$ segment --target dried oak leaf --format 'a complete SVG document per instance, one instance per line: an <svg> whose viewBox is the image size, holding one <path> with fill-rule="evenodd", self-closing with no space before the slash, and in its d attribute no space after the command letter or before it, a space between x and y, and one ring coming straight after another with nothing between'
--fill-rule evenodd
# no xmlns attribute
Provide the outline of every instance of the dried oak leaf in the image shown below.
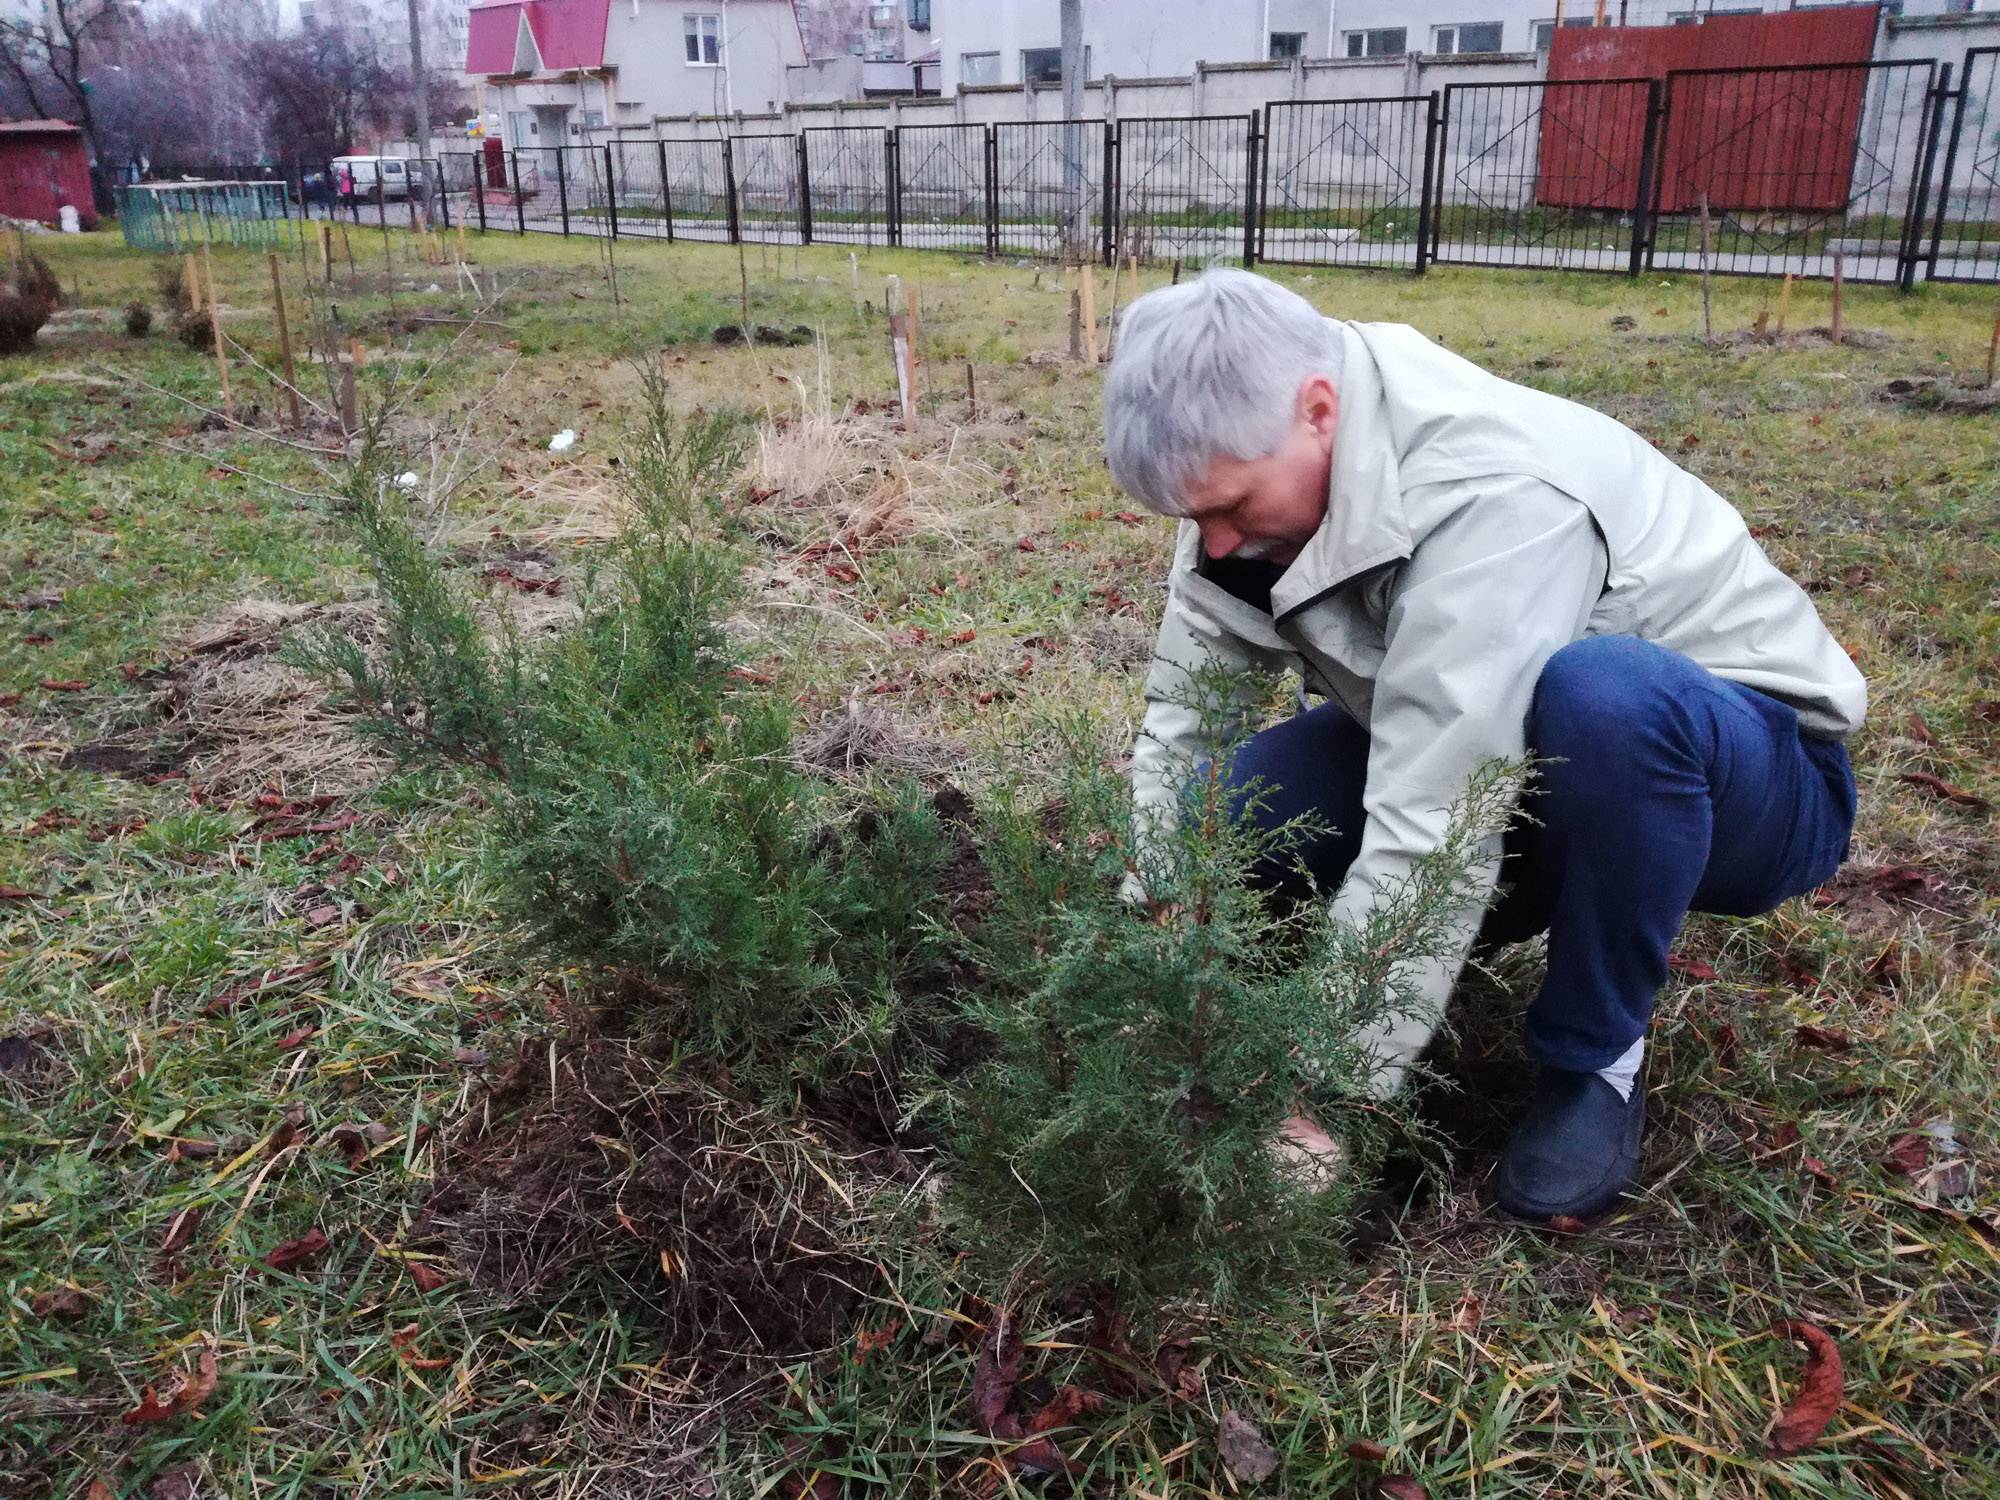
<svg viewBox="0 0 2000 1500"><path fill-rule="evenodd" d="M404 1364L415 1370L430 1371L449 1368L452 1362L449 1358L425 1358L416 1353L415 1344L419 1324L412 1322L390 1334L389 1340L390 1344Z"/></svg>
<svg viewBox="0 0 2000 1500"><path fill-rule="evenodd" d="M161 1240L159 1249L162 1256L172 1258L191 1243L202 1216L199 1208L188 1206L174 1216Z"/></svg>
<svg viewBox="0 0 2000 1500"><path fill-rule="evenodd" d="M133 1425L164 1422L182 1415L198 1415L200 1406L214 1393L218 1378L214 1350L205 1349L199 1357L196 1371L182 1377L165 1398L160 1397L151 1385L145 1386L139 1405L121 1415L122 1424Z"/></svg>
<svg viewBox="0 0 2000 1500"><path fill-rule="evenodd" d="M1065 1384L1058 1388L1055 1395L1029 1419L1025 1430L1030 1434L1041 1434L1054 1428L1071 1425L1079 1416L1101 1410L1105 1400L1099 1393L1077 1386Z"/></svg>
<svg viewBox="0 0 2000 1500"><path fill-rule="evenodd" d="M1930 1154L1928 1143L1923 1136L1913 1133L1906 1133L1894 1139L1885 1154L1884 1165L1890 1170L1904 1176L1915 1176L1929 1164Z"/></svg>
<svg viewBox="0 0 2000 1500"><path fill-rule="evenodd" d="M1767 1442L1767 1452L1774 1457L1790 1457L1810 1447L1819 1437L1841 1404L1843 1393L1843 1362L1837 1345L1830 1335L1810 1322L1794 1319L1775 1322L1770 1329L1773 1335L1803 1343L1807 1349L1806 1363L1795 1395L1782 1410Z"/></svg>
<svg viewBox="0 0 2000 1500"><path fill-rule="evenodd" d="M72 1287L61 1287L37 1293L30 1298L30 1312L37 1318L47 1320L66 1320L79 1317L87 1311L91 1300L86 1294Z"/></svg>
<svg viewBox="0 0 2000 1500"><path fill-rule="evenodd" d="M1951 804L1979 811L1990 810L1991 804L1987 799L1948 782L1933 774L1925 772L1907 772L1899 775L1898 780L1905 784L1915 787Z"/></svg>
<svg viewBox="0 0 2000 1500"><path fill-rule="evenodd" d="M426 1262L412 1261L406 1263L412 1279L417 1285L419 1289L426 1292L435 1291L446 1285L453 1279L450 1274Z"/></svg>
<svg viewBox="0 0 2000 1500"><path fill-rule="evenodd" d="M974 1367L973 1399L975 1420L981 1432L994 1436L1012 1436L1018 1433L1002 1430L1011 1425L1018 1430L1018 1420L1008 1417L1007 1410L1019 1372L1024 1350L1023 1342L1004 1309L996 1312L989 1334L980 1344Z"/></svg>
<svg viewBox="0 0 2000 1500"><path fill-rule="evenodd" d="M1668 969L1692 981L1701 982L1712 982L1718 979L1717 971L1706 961L1677 954L1671 954L1668 959Z"/></svg>
<svg viewBox="0 0 2000 1500"><path fill-rule="evenodd" d="M1345 1451L1349 1457L1359 1462L1378 1463L1386 1461L1389 1450L1383 1445L1371 1439L1360 1438L1349 1440L1345 1446Z"/></svg>
<svg viewBox="0 0 2000 1500"><path fill-rule="evenodd" d="M1387 1475L1378 1479L1375 1490L1377 1500L1429 1500L1428 1491L1412 1477L1405 1475Z"/></svg>
<svg viewBox="0 0 2000 1500"><path fill-rule="evenodd" d="M318 1256L329 1247L330 1242L322 1230L315 1226L307 1235L279 1245L264 1257L263 1264L273 1270L284 1271L290 1270Z"/></svg>
<svg viewBox="0 0 2000 1500"><path fill-rule="evenodd" d="M1583 1233L1587 1227L1581 1219L1567 1215L1555 1215L1549 1221L1549 1228L1557 1233L1573 1235Z"/></svg>
<svg viewBox="0 0 2000 1500"><path fill-rule="evenodd" d="M1218 1427L1218 1445L1224 1464L1236 1479L1249 1483L1260 1483L1276 1472L1279 1466L1279 1455L1253 1424L1232 1409L1224 1409Z"/></svg>
<svg viewBox="0 0 2000 1500"><path fill-rule="evenodd" d="M1846 1052L1852 1047L1852 1039L1844 1032L1811 1024L1805 1024L1795 1027L1795 1039L1802 1045L1832 1052Z"/></svg>
<svg viewBox="0 0 2000 1500"><path fill-rule="evenodd" d="M881 1352L887 1348L901 1328L900 1320L891 1319L876 1330L864 1327L857 1331L855 1342L854 1363L864 1363L870 1354Z"/></svg>

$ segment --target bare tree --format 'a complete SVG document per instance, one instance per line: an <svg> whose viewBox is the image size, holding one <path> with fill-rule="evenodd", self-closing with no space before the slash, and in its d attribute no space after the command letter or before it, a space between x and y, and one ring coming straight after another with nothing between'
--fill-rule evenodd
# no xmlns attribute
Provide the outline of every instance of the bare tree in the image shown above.
<svg viewBox="0 0 2000 1500"><path fill-rule="evenodd" d="M15 17L0 22L0 72L23 96L31 109L40 117L71 120L82 127L93 154L102 159L100 130L93 104L91 70L101 64L107 69L120 66L114 57L132 13L125 0L46 0L39 21Z"/></svg>

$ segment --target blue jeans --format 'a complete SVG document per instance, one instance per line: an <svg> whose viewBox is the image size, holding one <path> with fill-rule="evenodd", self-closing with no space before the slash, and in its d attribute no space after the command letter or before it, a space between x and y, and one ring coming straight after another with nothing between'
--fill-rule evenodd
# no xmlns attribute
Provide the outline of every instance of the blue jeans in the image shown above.
<svg viewBox="0 0 2000 1500"><path fill-rule="evenodd" d="M1487 913L1480 940L1505 944L1548 932L1548 968L1526 1022L1525 1046L1543 1065L1582 1072L1607 1066L1643 1034L1678 931L1689 911L1738 916L1760 914L1827 881L1845 858L1856 807L1856 784L1842 743L1801 734L1796 711L1774 698L1718 678L1679 654L1634 637L1590 637L1557 651L1538 679L1526 731L1531 754L1544 761L1524 808L1532 816L1505 835L1500 897ZM1232 762L1230 784L1261 783L1257 821L1271 827L1310 812L1333 831L1292 850L1324 890L1337 886L1360 848L1369 733L1335 705L1323 705L1253 736ZM1300 884L1296 873L1274 862L1252 873L1272 887Z"/></svg>

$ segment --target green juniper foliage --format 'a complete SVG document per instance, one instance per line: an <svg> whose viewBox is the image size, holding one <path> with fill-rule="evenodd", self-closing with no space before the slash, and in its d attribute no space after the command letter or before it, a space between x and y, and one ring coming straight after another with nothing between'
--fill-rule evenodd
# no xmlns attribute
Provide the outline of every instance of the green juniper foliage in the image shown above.
<svg viewBox="0 0 2000 1500"><path fill-rule="evenodd" d="M1302 820L1265 833L1232 816L1225 786L1233 750L1187 772L1188 792L1178 825L1136 851L1121 834L1131 824L1127 786L1078 735L1063 778L1064 825L1052 835L1015 797L987 811L997 901L974 946L987 988L969 1001L973 1018L993 1039L992 1055L954 1094L954 1226L1002 1275L1063 1290L1105 1284L1127 1308L1142 1311L1189 1298L1213 1305L1245 1304L1338 1263L1359 1180L1394 1125L1393 1109L1361 1099L1370 1066L1353 1041L1357 1029L1410 999L1405 978L1413 962L1443 947L1482 833L1504 819L1513 783L1498 771L1482 777L1459 810L1451 839L1361 928L1336 927L1320 899L1278 905L1245 879L1253 864L1283 863L1311 826ZM1339 1173L1303 1171L1270 1149L1281 1123L1303 1109L1344 1142ZM1107 895L1127 872L1142 873L1151 904L1144 916ZM1198 677L1197 705L1219 722L1234 684Z"/></svg>
<svg viewBox="0 0 2000 1500"><path fill-rule="evenodd" d="M1503 804L1504 778L1481 784L1448 845L1363 929L1336 930L1318 900L1281 911L1247 881L1253 863L1283 858L1303 826L1259 834L1226 813L1226 755L1191 776L1188 815L1138 854L1127 784L1103 762L1098 727L1081 717L1057 727L1069 751L1051 786L1001 788L947 804L908 777L839 786L796 763L793 707L746 672L727 624L742 602L744 554L714 499L737 463L737 424L717 417L674 419L657 369L645 369L645 430L621 472L629 523L604 560L572 588L579 614L567 628L531 642L424 542L415 501L388 482L371 436L345 494L380 590L381 640L366 648L334 635L311 649L380 733L414 752L448 755L490 776L489 857L497 906L552 960L641 978L668 1002L657 1018L696 1056L728 1066L740 1086L827 1104L863 1092L890 1129L920 1121L949 1151L948 1218L995 1279L1052 1290L1106 1287L1141 1316L1174 1300L1245 1303L1336 1261L1359 1177L1390 1116L1357 1106L1368 1073L1352 1033L1397 1001L1408 962L1438 950L1482 831ZM1346 1173L1320 1192L1270 1150L1280 1123L1303 1107L1347 1142ZM976 922L950 906L968 854L986 884ZM1143 873L1152 908L1138 911L1116 894L1127 873ZM1243 685L1201 680L1197 690L1218 703Z"/></svg>

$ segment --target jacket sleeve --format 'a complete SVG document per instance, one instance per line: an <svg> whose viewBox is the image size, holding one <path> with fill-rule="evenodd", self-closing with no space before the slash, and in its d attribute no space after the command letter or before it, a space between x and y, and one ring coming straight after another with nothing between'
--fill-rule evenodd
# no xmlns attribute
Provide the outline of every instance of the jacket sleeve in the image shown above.
<svg viewBox="0 0 2000 1500"><path fill-rule="evenodd" d="M1361 848L1331 905L1335 920L1359 924L1406 879L1417 861L1442 846L1453 806L1483 764L1525 759L1527 718L1540 670L1558 649L1582 637L1606 579L1607 551L1585 507L1540 480L1503 476L1488 480L1418 487L1405 497L1411 514L1444 514L1423 537L1389 594L1385 653L1375 682ZM1393 1092L1434 1031L1495 889L1502 841L1496 832L1484 841L1461 908L1452 916L1449 948L1403 973L1413 1002L1367 1028L1360 1041L1377 1059L1375 1086L1382 1096Z"/></svg>
<svg viewBox="0 0 2000 1500"><path fill-rule="evenodd" d="M1177 574L1171 586L1144 689L1145 711L1134 745L1131 770L1137 850L1143 865L1150 840L1177 823L1181 786L1195 764L1211 756L1239 734L1257 699L1250 673L1279 671L1292 663L1292 656L1267 650L1242 639L1187 602ZM1207 667L1225 668L1239 684L1207 726L1195 701L1195 676ZM1142 900L1144 892L1129 878L1124 891L1127 899Z"/></svg>

